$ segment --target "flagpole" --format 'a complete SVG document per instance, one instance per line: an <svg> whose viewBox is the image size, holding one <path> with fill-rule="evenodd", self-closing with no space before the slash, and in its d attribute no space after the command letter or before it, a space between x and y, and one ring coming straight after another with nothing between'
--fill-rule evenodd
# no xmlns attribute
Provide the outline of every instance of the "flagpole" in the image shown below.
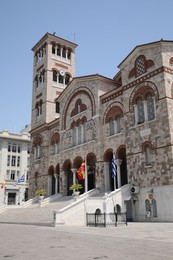
<svg viewBox="0 0 173 260"><path fill-rule="evenodd" d="M116 190L116 176L114 176L114 190Z"/></svg>
<svg viewBox="0 0 173 260"><path fill-rule="evenodd" d="M88 179L87 166L87 156L85 156L85 194L88 190Z"/></svg>
<svg viewBox="0 0 173 260"><path fill-rule="evenodd" d="M114 176L114 190L116 190L116 163L115 154L113 151L113 159L112 159L114 162L114 167L113 171L114 175L113 178Z"/></svg>

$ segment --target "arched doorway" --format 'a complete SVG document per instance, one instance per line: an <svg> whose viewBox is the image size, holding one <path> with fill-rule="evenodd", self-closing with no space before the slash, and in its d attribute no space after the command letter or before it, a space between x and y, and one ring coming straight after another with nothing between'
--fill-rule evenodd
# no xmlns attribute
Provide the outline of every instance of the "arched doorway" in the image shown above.
<svg viewBox="0 0 173 260"><path fill-rule="evenodd" d="M48 181L49 189L49 194L50 196L55 194L55 183L56 183L54 175L54 166L50 166L48 172L48 179L49 177Z"/></svg>
<svg viewBox="0 0 173 260"><path fill-rule="evenodd" d="M127 201L126 202L126 206L127 220L128 222L132 222L133 220L133 212L132 199L131 199Z"/></svg>
<svg viewBox="0 0 173 260"><path fill-rule="evenodd" d="M117 187L118 189L117 178L117 173L115 177L114 175L113 177L112 170L112 163L113 155L113 151L114 150L110 149L106 151L104 155L105 172L105 187L107 191L112 191L116 189ZM116 173L117 171L117 167L115 164L116 169Z"/></svg>
<svg viewBox="0 0 173 260"><path fill-rule="evenodd" d="M88 191L94 189L96 185L95 184L96 180L95 179L95 174L96 162L96 158L95 154L91 153L87 155L87 167L88 183Z"/></svg>
<svg viewBox="0 0 173 260"><path fill-rule="evenodd" d="M96 160L96 156L92 153L91 153L87 155L85 161L84 160L84 159L78 156L79 157L76 157L73 163L73 168L76 169L76 182L80 183L83 187L80 191L80 194L84 193L86 190L88 191L95 188L95 176ZM78 178L77 170L78 171L80 169L81 165L84 161L85 165L85 178L82 180ZM86 185L87 187L84 186Z"/></svg>
<svg viewBox="0 0 173 260"><path fill-rule="evenodd" d="M71 196L73 192L74 191L70 190L70 187L73 183L73 172L71 170L71 164L70 160L66 160L64 163L63 168L65 176L65 183L63 183L67 185L65 185L66 187L66 192L67 196Z"/></svg>
<svg viewBox="0 0 173 260"><path fill-rule="evenodd" d="M123 146L119 148L118 149L117 154L118 156L118 160L119 158L121 162L120 166L121 178L121 186L122 186L128 183L127 172L126 156L126 150L124 146Z"/></svg>
<svg viewBox="0 0 173 260"><path fill-rule="evenodd" d="M60 167L58 163L56 167L56 171L57 185L56 183L57 187L56 186L57 189L57 193L60 193Z"/></svg>
<svg viewBox="0 0 173 260"><path fill-rule="evenodd" d="M84 162L84 160L79 156L77 157L76 157L73 163L73 168L76 169L76 174L75 179L76 177L75 182L80 184L82 185L82 189L80 189L80 194L83 194L85 191L85 179L82 179L78 178L78 176L77 172L80 168L83 162L85 163L85 172L86 170L86 162Z"/></svg>

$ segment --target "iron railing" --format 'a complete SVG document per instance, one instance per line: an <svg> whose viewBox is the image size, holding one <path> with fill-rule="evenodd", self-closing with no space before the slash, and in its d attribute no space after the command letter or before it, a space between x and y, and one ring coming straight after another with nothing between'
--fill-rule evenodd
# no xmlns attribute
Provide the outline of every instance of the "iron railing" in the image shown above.
<svg viewBox="0 0 173 260"><path fill-rule="evenodd" d="M118 225L123 224L127 225L127 214L125 213L91 213L86 213L86 220L87 226L100 227L104 227L113 226L117 227Z"/></svg>

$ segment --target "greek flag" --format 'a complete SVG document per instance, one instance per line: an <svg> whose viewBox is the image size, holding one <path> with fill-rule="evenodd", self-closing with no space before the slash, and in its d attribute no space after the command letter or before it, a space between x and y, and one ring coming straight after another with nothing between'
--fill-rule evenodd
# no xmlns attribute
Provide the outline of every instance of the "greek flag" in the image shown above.
<svg viewBox="0 0 173 260"><path fill-rule="evenodd" d="M115 156L113 153L112 164L111 162L112 168L112 178L115 178L116 176L116 165Z"/></svg>
<svg viewBox="0 0 173 260"><path fill-rule="evenodd" d="M20 183L25 181L25 176L23 175L13 184L16 185Z"/></svg>

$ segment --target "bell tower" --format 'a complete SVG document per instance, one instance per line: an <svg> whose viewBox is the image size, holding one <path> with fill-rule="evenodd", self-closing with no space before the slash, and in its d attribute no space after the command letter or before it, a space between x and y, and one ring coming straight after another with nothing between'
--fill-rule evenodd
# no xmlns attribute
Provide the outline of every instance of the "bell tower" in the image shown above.
<svg viewBox="0 0 173 260"><path fill-rule="evenodd" d="M75 49L77 46L77 44L71 42L56 36L55 34L46 33L36 44L32 49L34 53L33 69L32 104L32 113L31 128L32 130L46 123L48 123L54 120L58 117L55 100L61 93L71 81L75 74Z"/></svg>

